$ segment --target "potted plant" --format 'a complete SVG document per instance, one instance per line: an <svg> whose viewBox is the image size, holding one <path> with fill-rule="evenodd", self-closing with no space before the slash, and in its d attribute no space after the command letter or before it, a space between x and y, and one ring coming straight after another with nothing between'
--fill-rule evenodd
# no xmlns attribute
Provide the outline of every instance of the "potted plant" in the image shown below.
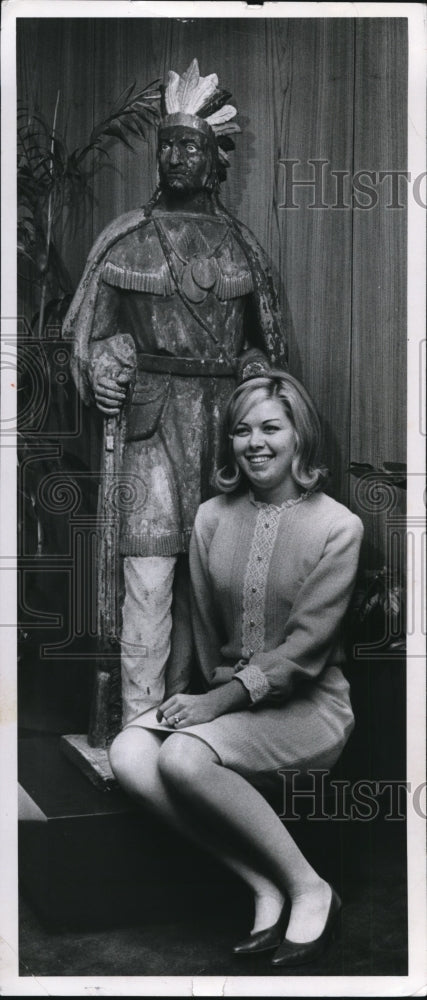
<svg viewBox="0 0 427 1000"><path fill-rule="evenodd" d="M352 644L356 646L363 644L369 646L378 645L383 651L396 656L403 656L405 652L405 587L402 566L384 565L375 569L363 569L354 594L350 615ZM392 497L392 490L406 490L406 463L384 462L381 468L367 463L352 462L349 467L349 472L359 480L375 484L376 488L386 487Z"/></svg>

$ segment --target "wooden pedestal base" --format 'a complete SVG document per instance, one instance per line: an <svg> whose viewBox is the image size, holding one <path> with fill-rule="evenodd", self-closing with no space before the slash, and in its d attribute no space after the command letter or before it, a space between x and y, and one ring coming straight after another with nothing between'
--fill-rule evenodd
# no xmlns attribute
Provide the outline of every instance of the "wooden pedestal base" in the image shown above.
<svg viewBox="0 0 427 1000"><path fill-rule="evenodd" d="M60 745L63 752L85 775L99 790L108 790L118 785L110 766L107 749L89 746L87 735L75 735L65 735L61 737Z"/></svg>

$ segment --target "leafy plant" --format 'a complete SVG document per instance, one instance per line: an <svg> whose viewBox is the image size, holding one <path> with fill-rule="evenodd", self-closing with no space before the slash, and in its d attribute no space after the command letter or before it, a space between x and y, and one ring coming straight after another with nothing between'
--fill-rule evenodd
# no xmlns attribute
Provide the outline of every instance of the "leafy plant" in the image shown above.
<svg viewBox="0 0 427 1000"><path fill-rule="evenodd" d="M112 142L122 142L132 151L134 141L146 138L147 128L155 123L158 117L158 102L160 95L155 81L137 93L135 82L127 87L115 102L108 115L94 126L87 142L70 151L67 145L66 132L61 134L58 124L60 113L60 94L58 90L52 124L48 123L39 110L30 111L26 104L21 103L18 109L17 168L18 194L18 258L27 263L27 274L21 275L39 288L40 306L37 316L38 335L42 336L46 315L46 299L48 291L56 297L56 309L62 301L64 314L73 290L69 274L57 246L57 229L63 233L68 226L70 236L74 236L94 197L92 185L93 177L109 156L108 148Z"/></svg>
<svg viewBox="0 0 427 1000"><path fill-rule="evenodd" d="M380 483L390 483L406 490L407 481L406 472L407 470L406 463L394 462L383 462L382 468L375 467L369 463L350 462L349 471L358 478L368 475L374 474L376 479Z"/></svg>
<svg viewBox="0 0 427 1000"><path fill-rule="evenodd" d="M353 598L351 610L352 632L357 639L364 632L369 641L376 641L386 637L388 650L396 652L405 652L405 588L401 575L402 569L386 565L376 570L365 570ZM384 462L381 469L369 463L351 462L348 471L358 479L375 479L375 483L391 485L405 490L407 485L406 463Z"/></svg>
<svg viewBox="0 0 427 1000"><path fill-rule="evenodd" d="M365 570L363 576L363 583L356 589L352 604L352 624L355 637L359 638L362 631L370 641L380 640L384 637L387 641L387 648L396 652L405 650L405 630L404 626L405 608L405 593L402 583L396 582L393 571L385 566L378 570Z"/></svg>
<svg viewBox="0 0 427 1000"><path fill-rule="evenodd" d="M71 238L77 231L94 197L92 183L94 176L108 163L111 144L120 142L133 151L135 141L147 138L147 129L156 123L159 115L158 105L160 94L156 80L140 91L134 82L120 94L106 117L94 125L87 141L72 150L68 148L66 130L63 135L59 128L61 94L57 93L53 122L49 123L39 109L31 111L26 103L19 104L17 149L18 157L18 260L25 271L18 276L36 290L39 308L31 318L31 331L41 339L46 323L60 328L74 291L73 284L58 248L59 238L68 229ZM49 543L60 554L65 537L63 524L46 514L38 499L38 485L49 469L64 473L71 480L76 473L81 475L88 469L89 426L93 432L95 417L89 413L81 414L85 432L80 436L78 457L61 447L61 458L40 461L35 472L25 471L25 489L20 482L26 456L39 446L37 413L31 402L34 391L31 373L24 364L18 370L19 408L18 458L19 466L18 496L22 507L22 548L40 556L49 552ZM42 345L34 345L35 357L44 382L43 394L46 404L43 420L43 438L54 442L57 433L66 434L70 414L75 410L76 391L65 364L58 379L55 369L56 343L49 337Z"/></svg>

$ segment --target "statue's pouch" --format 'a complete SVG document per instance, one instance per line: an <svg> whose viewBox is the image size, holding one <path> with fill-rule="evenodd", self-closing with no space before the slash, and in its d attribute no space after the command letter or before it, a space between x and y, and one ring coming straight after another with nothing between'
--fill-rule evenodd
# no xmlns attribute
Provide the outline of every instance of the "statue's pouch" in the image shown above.
<svg viewBox="0 0 427 1000"><path fill-rule="evenodd" d="M146 439L152 437L157 431L168 399L171 376L167 374L138 371L136 380L127 413L126 425L127 429L126 437L128 441Z"/></svg>

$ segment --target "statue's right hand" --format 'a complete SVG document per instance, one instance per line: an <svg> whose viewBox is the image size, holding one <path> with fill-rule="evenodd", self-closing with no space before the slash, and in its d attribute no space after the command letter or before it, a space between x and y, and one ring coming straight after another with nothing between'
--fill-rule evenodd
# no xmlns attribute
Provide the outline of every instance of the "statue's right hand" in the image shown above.
<svg viewBox="0 0 427 1000"><path fill-rule="evenodd" d="M105 375L100 375L94 384L93 388L96 404L99 410L107 416L113 416L118 415L126 400L127 388L131 378L130 374L123 372L115 378Z"/></svg>

